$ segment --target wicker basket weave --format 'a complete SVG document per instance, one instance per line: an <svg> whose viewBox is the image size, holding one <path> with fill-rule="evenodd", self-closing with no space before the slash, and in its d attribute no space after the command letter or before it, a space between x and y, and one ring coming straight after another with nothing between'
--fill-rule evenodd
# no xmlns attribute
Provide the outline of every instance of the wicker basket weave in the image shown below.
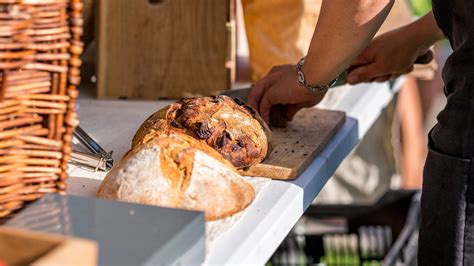
<svg viewBox="0 0 474 266"><path fill-rule="evenodd" d="M0 0L0 217L4 217L23 206L27 202L37 199L46 193L66 191L67 163L70 157L72 135L78 121L74 108L78 93L76 87L80 81L80 55L83 49L81 40L83 19L82 14L83 5L81 0Z"/></svg>

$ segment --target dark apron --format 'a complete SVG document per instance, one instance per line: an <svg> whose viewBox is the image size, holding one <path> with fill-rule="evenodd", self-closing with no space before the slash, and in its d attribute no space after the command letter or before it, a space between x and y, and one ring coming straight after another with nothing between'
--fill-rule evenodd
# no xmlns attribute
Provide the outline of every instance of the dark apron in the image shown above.
<svg viewBox="0 0 474 266"><path fill-rule="evenodd" d="M470 182L472 174L471 159L464 159L444 154L433 149L433 143L430 139L430 147L424 170L423 192L421 202L421 214L422 220L420 228L418 261L419 265L474 265L474 251L473 247L474 225L473 182Z"/></svg>
<svg viewBox="0 0 474 266"><path fill-rule="evenodd" d="M438 123L433 129L429 137L429 151L424 171L423 192L421 202L421 223L420 227L418 261L419 265L474 265L474 177L472 163L474 155L474 0L433 0L433 10L439 26L448 38L453 49L453 53L448 59L443 70L443 77L447 99L447 105L438 117Z"/></svg>

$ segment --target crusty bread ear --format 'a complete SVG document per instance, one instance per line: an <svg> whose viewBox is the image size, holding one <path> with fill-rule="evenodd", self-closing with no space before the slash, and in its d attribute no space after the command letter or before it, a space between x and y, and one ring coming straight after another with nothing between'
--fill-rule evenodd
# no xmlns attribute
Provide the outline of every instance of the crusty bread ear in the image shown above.
<svg viewBox="0 0 474 266"><path fill-rule="evenodd" d="M223 157L231 162L235 167L240 168L246 167L262 162L269 152L271 139L271 131L258 114L250 107L244 105L239 101L226 96L217 96L213 97L191 98L183 99L160 110L149 117L141 126L134 137L132 143L132 147L146 142L152 139L156 136L167 135L173 132L181 132L189 135L208 145L220 153Z"/></svg>
<svg viewBox="0 0 474 266"><path fill-rule="evenodd" d="M131 149L125 156L108 174L100 186L98 193L99 198L185 209L204 211L207 220L213 220L223 218L234 214L244 209L253 201L255 194L253 186L240 176L235 170L230 163L223 159L221 155L203 143L185 134L175 133L167 136L156 137L144 144L139 144Z"/></svg>

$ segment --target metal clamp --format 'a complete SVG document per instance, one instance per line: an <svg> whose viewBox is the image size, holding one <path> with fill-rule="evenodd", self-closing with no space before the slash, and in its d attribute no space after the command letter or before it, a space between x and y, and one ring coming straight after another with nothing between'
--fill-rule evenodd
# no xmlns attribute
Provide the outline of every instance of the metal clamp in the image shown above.
<svg viewBox="0 0 474 266"><path fill-rule="evenodd" d="M82 166L86 166L95 170L109 171L113 166L114 162L112 156L113 151L107 152L90 136L80 127L78 126L74 133L74 137L82 143L92 154L89 154L75 150L72 153L71 159L71 163L76 164Z"/></svg>

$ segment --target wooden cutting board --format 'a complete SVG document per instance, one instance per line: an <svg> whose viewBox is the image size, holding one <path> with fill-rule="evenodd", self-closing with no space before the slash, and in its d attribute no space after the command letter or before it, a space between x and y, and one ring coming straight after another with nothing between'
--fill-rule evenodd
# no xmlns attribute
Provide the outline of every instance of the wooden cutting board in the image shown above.
<svg viewBox="0 0 474 266"><path fill-rule="evenodd" d="M272 128L272 136L273 148L270 154L262 163L241 171L241 174L249 176L258 176L281 180L295 180L321 152L332 138L338 131L345 121L346 116L343 112L323 110L313 108L311 109L304 109L297 114L293 121L289 123L287 128Z"/></svg>

